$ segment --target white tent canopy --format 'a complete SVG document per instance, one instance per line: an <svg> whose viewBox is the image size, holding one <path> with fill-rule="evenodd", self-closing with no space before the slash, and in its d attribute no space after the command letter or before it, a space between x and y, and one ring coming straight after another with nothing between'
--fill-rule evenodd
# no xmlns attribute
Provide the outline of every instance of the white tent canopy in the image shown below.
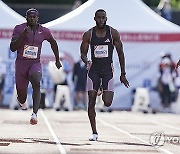
<svg viewBox="0 0 180 154"><path fill-rule="evenodd" d="M108 24L115 28L121 32L167 32L165 33L172 32L180 32L180 27L166 20L159 16L152 10L147 6L140 0L90 0L75 10L57 19L46 24L44 25L46 26L53 30L82 30L80 31L86 30L91 27L95 25L94 19L93 21L95 11L100 8L104 9L107 13L108 20Z"/></svg>
<svg viewBox="0 0 180 154"><path fill-rule="evenodd" d="M117 54L114 54L115 78L115 95L114 99L113 108L129 108L131 104L131 91L135 88L139 86L143 86L145 82L149 82L151 86L155 86L158 76L158 65L160 61L160 52L166 52L171 53L173 58L177 61L178 56L179 58L180 46L180 27L164 19L158 15L147 6L140 0L89 0L78 8L64 16L57 19L44 25L47 27L53 32L54 36L57 40L61 51L67 52L69 54L74 58L74 61L76 61L80 58L79 55L80 51L79 50L80 44L82 37L83 32L96 25L94 19L93 21L95 11L99 9L104 9L107 13L108 20L107 24L112 26L120 32L123 43L126 60L126 67L127 77L130 82L131 88L127 89L119 83L119 78L120 70L118 61ZM156 96L150 97L150 101L157 104L159 99L156 93ZM48 52L48 48L45 46L44 50Z"/></svg>
<svg viewBox="0 0 180 154"><path fill-rule="evenodd" d="M0 0L0 20L1 18L0 27L0 47L1 53L0 51L0 56L2 56L3 60L8 60L8 55L9 55L8 51L10 40L12 36L13 29L15 26L16 25L22 23L26 21L25 18L20 15L8 6L3 2Z"/></svg>
<svg viewBox="0 0 180 154"><path fill-rule="evenodd" d="M13 29L16 24L21 24L19 23L25 22L25 18L23 17L13 10L3 2L0 0L0 18L1 20L0 25L0 29Z"/></svg>

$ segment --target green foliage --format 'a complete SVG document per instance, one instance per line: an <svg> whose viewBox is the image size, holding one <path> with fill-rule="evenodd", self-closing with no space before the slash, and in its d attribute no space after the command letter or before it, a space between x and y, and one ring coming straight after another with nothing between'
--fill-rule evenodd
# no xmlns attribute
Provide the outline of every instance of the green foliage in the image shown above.
<svg viewBox="0 0 180 154"><path fill-rule="evenodd" d="M161 0L143 0L144 3L151 7L157 7L160 1ZM180 9L180 0L171 0L171 2L172 8L179 9Z"/></svg>
<svg viewBox="0 0 180 154"><path fill-rule="evenodd" d="M180 9L180 0L171 0L171 3L173 8L177 8Z"/></svg>

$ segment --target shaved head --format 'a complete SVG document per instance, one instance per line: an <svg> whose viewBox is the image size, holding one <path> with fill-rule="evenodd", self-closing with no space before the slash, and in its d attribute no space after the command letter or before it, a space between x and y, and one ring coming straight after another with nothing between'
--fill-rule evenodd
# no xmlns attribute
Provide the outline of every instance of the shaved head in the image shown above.
<svg viewBox="0 0 180 154"><path fill-rule="evenodd" d="M106 15L106 11L102 9L98 9L95 13L95 15L96 17L99 12L104 12Z"/></svg>

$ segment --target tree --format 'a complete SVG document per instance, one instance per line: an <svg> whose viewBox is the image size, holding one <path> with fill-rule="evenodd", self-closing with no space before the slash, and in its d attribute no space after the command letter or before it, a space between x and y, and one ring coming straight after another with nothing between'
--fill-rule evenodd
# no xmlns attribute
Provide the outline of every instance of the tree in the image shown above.
<svg viewBox="0 0 180 154"><path fill-rule="evenodd" d="M150 7L153 8L157 7L160 1L161 0L143 0L144 3ZM170 0L172 7L173 8L175 9L179 9L180 11L180 0Z"/></svg>

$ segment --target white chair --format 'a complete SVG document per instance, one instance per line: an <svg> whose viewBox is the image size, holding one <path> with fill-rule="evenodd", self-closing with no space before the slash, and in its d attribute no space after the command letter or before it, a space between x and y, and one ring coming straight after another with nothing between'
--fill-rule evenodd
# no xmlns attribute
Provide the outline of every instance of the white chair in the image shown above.
<svg viewBox="0 0 180 154"><path fill-rule="evenodd" d="M57 109L61 109L63 105L63 109L71 111L72 110L72 106L70 96L70 90L68 86L66 85L59 85L57 86L57 90L56 92L54 106L53 106L57 111Z"/></svg>
<svg viewBox="0 0 180 154"><path fill-rule="evenodd" d="M97 96L96 101L96 108L100 110L104 109L104 104L102 98L102 94L99 96Z"/></svg>
<svg viewBox="0 0 180 154"><path fill-rule="evenodd" d="M134 98L134 102L132 107L132 111L138 112L139 111L145 112L149 112L150 101L149 96L149 92L147 88L138 87L137 89L136 87L136 92Z"/></svg>

